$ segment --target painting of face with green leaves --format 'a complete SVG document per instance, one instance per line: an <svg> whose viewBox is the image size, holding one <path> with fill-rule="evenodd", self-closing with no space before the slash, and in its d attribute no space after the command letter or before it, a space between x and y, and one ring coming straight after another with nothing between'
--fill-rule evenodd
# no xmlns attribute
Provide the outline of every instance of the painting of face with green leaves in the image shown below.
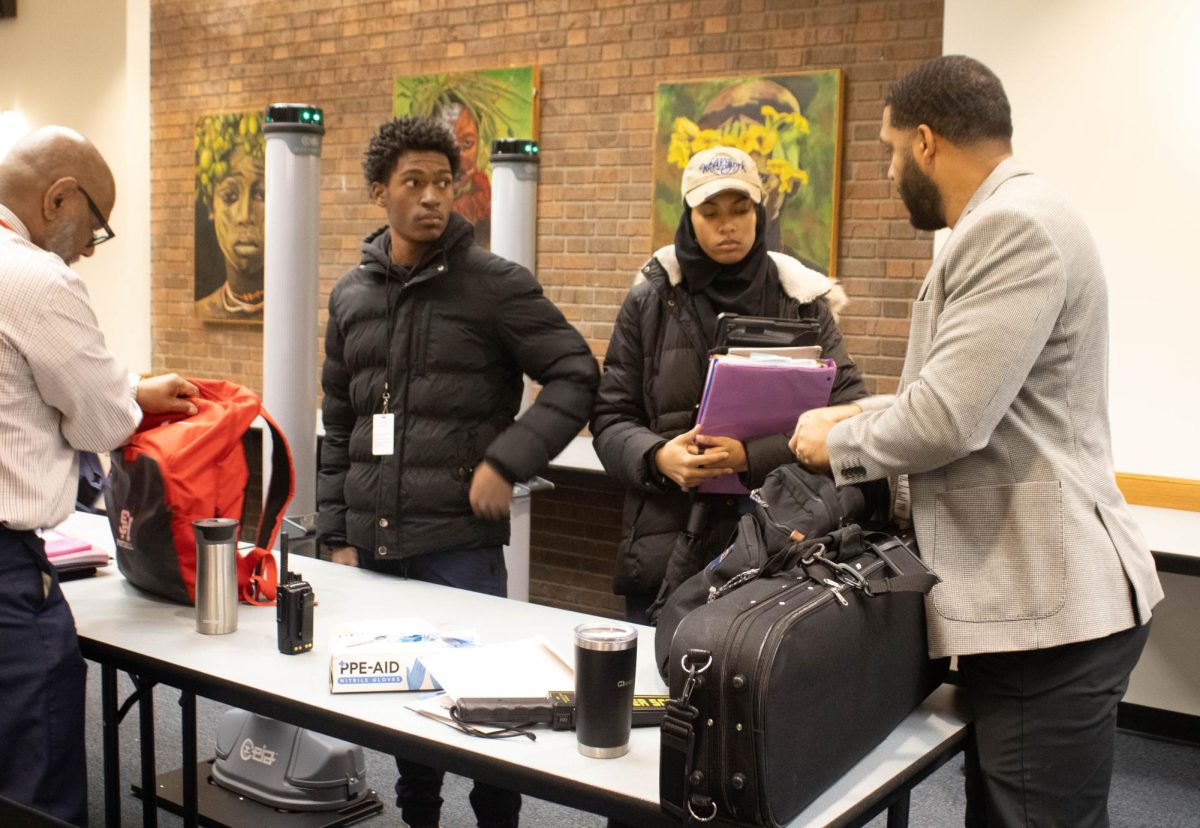
<svg viewBox="0 0 1200 828"><path fill-rule="evenodd" d="M195 307L197 316L207 321L262 323L264 295L265 140L262 131L262 112L251 112L203 116L197 123L195 134Z"/></svg>
<svg viewBox="0 0 1200 828"><path fill-rule="evenodd" d="M652 211L652 249L672 243L684 206L679 189L683 171L693 154L718 145L739 147L755 160L763 181L769 249L789 253L823 274L836 275L837 231L842 110L842 76L838 69L789 75L728 78L658 84L655 103L654 188Z"/></svg>
<svg viewBox="0 0 1200 828"><path fill-rule="evenodd" d="M454 183L454 200L450 208L474 224L476 242L485 248L490 246L491 188L490 148L493 140L503 138L537 138L536 88L538 81L537 67L511 68L395 78L393 92L393 114L397 117L411 116L434 117L450 131L461 154L461 166Z"/></svg>

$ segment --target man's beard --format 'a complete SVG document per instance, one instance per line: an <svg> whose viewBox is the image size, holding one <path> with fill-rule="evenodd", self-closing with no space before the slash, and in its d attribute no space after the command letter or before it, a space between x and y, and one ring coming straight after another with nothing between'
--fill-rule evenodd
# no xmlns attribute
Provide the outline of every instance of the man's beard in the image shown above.
<svg viewBox="0 0 1200 828"><path fill-rule="evenodd" d="M899 180L898 187L900 196L910 214L910 222L917 230L934 231L947 227L942 197L935 183L916 166L913 156L909 154L905 160Z"/></svg>
<svg viewBox="0 0 1200 828"><path fill-rule="evenodd" d="M75 248L74 240L79 230L68 221L60 221L46 237L46 249L50 252L57 254L69 267L79 260L80 254Z"/></svg>

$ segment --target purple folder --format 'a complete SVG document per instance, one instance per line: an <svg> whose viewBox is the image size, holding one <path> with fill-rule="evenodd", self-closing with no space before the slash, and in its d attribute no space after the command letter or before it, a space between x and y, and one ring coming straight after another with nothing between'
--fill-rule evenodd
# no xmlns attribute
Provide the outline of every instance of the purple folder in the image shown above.
<svg viewBox="0 0 1200 828"><path fill-rule="evenodd" d="M814 367L766 361L718 358L711 360L697 420L701 434L736 438L742 441L782 433L791 433L800 414L810 409L827 406L836 373L834 360L820 360L821 365ZM702 482L698 488L701 492L727 494L749 494L738 475L732 474Z"/></svg>

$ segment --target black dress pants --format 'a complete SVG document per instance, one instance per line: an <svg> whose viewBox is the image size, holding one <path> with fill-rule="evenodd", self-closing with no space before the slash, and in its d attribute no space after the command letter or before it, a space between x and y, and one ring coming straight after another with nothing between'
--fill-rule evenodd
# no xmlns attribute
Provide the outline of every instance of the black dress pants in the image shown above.
<svg viewBox="0 0 1200 828"><path fill-rule="evenodd" d="M368 563L375 570L423 581L503 597L507 596L507 574L500 546L426 554L396 561L372 561L360 552L360 563ZM443 801L440 795L444 772L398 756L396 760L399 776L395 789L402 818L413 828L430 828L437 826ZM469 797L479 828L518 828L521 794L476 781Z"/></svg>
<svg viewBox="0 0 1200 828"><path fill-rule="evenodd" d="M45 557L42 541L31 532L17 532L0 526L0 795L76 825L87 824L87 772L84 731L86 665L80 653L73 617L58 584L57 575Z"/></svg>
<svg viewBox="0 0 1200 828"><path fill-rule="evenodd" d="M959 656L958 668L970 695L974 718L974 738L966 753L967 828L1103 828L1108 825L1107 804L1111 779L1118 705L1149 634L1148 624L1098 639L1039 650Z"/></svg>

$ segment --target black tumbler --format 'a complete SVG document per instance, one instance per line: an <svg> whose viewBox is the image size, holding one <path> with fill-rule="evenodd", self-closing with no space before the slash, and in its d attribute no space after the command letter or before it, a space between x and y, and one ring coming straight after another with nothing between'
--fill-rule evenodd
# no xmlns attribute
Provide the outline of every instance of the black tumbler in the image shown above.
<svg viewBox="0 0 1200 828"><path fill-rule="evenodd" d="M615 758L628 753L636 668L637 630L631 625L608 621L595 621L575 627L575 718L578 749L581 754L595 758Z"/></svg>

